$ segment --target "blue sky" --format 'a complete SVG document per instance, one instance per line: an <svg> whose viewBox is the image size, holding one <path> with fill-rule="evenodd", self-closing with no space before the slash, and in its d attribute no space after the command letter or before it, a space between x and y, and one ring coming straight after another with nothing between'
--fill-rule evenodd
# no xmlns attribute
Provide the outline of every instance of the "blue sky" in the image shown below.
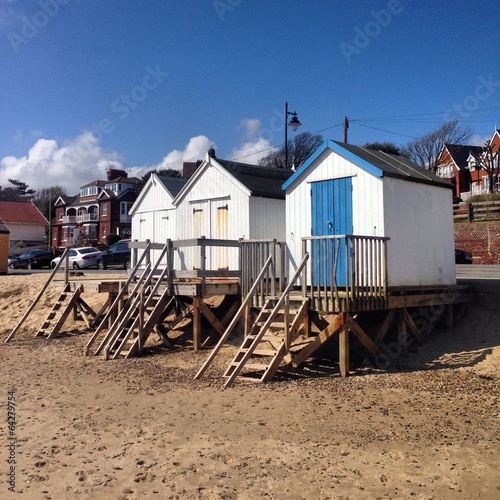
<svg viewBox="0 0 500 500"><path fill-rule="evenodd" d="M180 168L183 162L204 157L204 151L214 143L218 157L253 162L284 141L284 102L299 115L301 131L320 132L327 138L342 140L342 117L350 119L349 142L392 141L400 145L439 126L447 119L459 115L463 125L471 125L475 134L471 142L479 143L492 135L495 126L500 126L499 11L497 1L361 0L287 0L0 0L0 186L7 187L9 178L18 178L37 188L61 185L72 195L80 186L103 176L108 164L126 167L132 175L141 175L150 168Z"/></svg>

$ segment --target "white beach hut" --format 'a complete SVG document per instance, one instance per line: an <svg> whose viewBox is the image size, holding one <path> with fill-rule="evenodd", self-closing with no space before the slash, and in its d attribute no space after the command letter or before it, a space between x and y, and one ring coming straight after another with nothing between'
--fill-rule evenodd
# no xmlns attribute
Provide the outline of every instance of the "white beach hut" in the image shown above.
<svg viewBox="0 0 500 500"><path fill-rule="evenodd" d="M285 195L281 185L294 173L286 170L262 167L216 158L214 149L210 149L204 161L174 199L173 204L177 210L177 239L185 239L205 237L210 239L233 240L243 239L250 240L270 240L285 241ZM215 248L206 256L206 269L237 269L239 264L237 249ZM196 256L186 251L182 256L181 268L190 269L200 266Z"/></svg>
<svg viewBox="0 0 500 500"><path fill-rule="evenodd" d="M383 265L388 288L443 286L456 284L452 204L452 185L403 157L328 140L284 183L283 188L286 192L286 239L292 271L300 263L303 251L303 238L319 238L328 235L352 235L389 238L386 242L386 256ZM343 285L342 280L353 273L355 269L345 269L345 265L350 266L349 259L355 248L351 245L346 245L339 237L339 249L346 248L345 253L339 252L336 269L342 271L336 284ZM364 259L369 262L375 262L375 258L369 254L373 250L379 252L376 246L370 243L363 247L363 255L357 255L358 261ZM328 269L320 268L313 280L324 280L323 274L328 276Z"/></svg>
<svg viewBox="0 0 500 500"><path fill-rule="evenodd" d="M137 240L143 242L148 239L155 243L165 243L167 239L176 239L177 236L176 231L177 224L176 217L176 211L172 201L186 183L186 179L167 176L162 176L152 173L138 197L129 212L132 218L131 234L132 240ZM153 260L159 252L158 250L153 252L152 256Z"/></svg>

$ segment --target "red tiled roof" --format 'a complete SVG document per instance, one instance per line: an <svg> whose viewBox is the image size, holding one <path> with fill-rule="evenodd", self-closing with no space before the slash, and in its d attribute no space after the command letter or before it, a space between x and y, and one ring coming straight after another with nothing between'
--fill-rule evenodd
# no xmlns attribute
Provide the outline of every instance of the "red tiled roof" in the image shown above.
<svg viewBox="0 0 500 500"><path fill-rule="evenodd" d="M19 223L43 225L47 225L48 222L38 209L30 202L16 201L0 201L0 219L7 225L10 223Z"/></svg>

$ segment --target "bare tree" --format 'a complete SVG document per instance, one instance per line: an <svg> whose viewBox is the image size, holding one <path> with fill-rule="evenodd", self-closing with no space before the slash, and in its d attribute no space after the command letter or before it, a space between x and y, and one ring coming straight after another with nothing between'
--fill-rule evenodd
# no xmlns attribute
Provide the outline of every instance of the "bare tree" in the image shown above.
<svg viewBox="0 0 500 500"><path fill-rule="evenodd" d="M482 169L486 171L489 181L489 192L492 193L495 191L500 172L500 151L494 151L490 140L487 140L483 149L481 155L475 157L478 166Z"/></svg>
<svg viewBox="0 0 500 500"><path fill-rule="evenodd" d="M270 153L266 156L260 159L258 163L261 166L276 168L285 168L292 169L292 167L299 168L304 162L323 142L323 136L319 135L314 135L309 132L303 132L288 140L288 165L285 165L285 147L284 145L279 149Z"/></svg>
<svg viewBox="0 0 500 500"><path fill-rule="evenodd" d="M371 143L367 143L363 145L364 148L377 151L381 151L390 154L400 156L401 152L400 148L392 142L373 142Z"/></svg>
<svg viewBox="0 0 500 500"><path fill-rule="evenodd" d="M409 142L402 148L402 154L422 167L436 173L440 153L445 143L457 144L461 144L468 140L472 134L472 129L469 127L459 127L459 120L456 118L442 124L439 128Z"/></svg>

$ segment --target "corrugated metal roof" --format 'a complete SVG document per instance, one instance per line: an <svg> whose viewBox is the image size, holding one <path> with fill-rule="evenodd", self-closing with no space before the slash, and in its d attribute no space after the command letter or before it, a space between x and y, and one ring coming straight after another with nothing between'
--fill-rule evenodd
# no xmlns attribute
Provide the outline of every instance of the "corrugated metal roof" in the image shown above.
<svg viewBox="0 0 500 500"><path fill-rule="evenodd" d="M229 172L251 192L252 196L257 196L270 198L285 199L285 194L282 188L283 183L292 176L294 172L289 170L252 165L216 158L214 159Z"/></svg>
<svg viewBox="0 0 500 500"><path fill-rule="evenodd" d="M30 202L18 201L0 201L0 218L5 224L14 223L18 223L42 225L47 225L48 222L38 209Z"/></svg>

